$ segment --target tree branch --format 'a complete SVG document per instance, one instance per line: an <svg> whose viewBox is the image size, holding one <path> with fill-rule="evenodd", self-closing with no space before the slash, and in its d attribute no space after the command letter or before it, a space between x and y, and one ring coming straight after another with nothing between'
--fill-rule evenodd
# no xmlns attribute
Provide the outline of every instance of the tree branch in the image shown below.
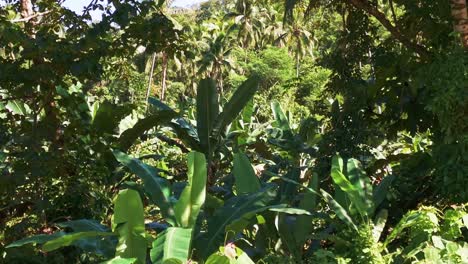
<svg viewBox="0 0 468 264"><path fill-rule="evenodd" d="M52 12L51 10L48 11L36 13L33 15L19 19L15 19L8 21L12 23L22 22L26 22L37 17L45 15Z"/></svg>
<svg viewBox="0 0 468 264"><path fill-rule="evenodd" d="M426 58L430 56L430 54L424 46L412 42L411 40L404 36L398 27L391 24L391 23L382 12L380 12L377 8L373 6L366 0L345 0L357 8L362 10L377 19L391 34L395 38L406 47L414 51L423 58Z"/></svg>

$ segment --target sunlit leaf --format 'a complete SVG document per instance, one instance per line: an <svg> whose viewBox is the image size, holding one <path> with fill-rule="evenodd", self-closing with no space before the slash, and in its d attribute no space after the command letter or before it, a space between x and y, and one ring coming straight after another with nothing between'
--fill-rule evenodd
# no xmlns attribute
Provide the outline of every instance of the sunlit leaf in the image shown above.
<svg viewBox="0 0 468 264"><path fill-rule="evenodd" d="M322 195L327 203L329 204L330 208L334 211L338 218L351 227L356 230L358 230L351 217L349 216L347 212L339 203L334 200L332 196L325 191L321 190Z"/></svg>
<svg viewBox="0 0 468 264"><path fill-rule="evenodd" d="M192 235L192 229L188 228L171 227L166 230L158 235L155 241L153 242L151 251L150 252L151 261L156 264L160 264L165 263L171 259L176 259L185 263L189 257L190 251L190 247Z"/></svg>
<svg viewBox="0 0 468 264"><path fill-rule="evenodd" d="M128 168L131 172L135 174L143 180L144 185L145 189L153 203L160 207L162 215L166 218L167 221L174 222L174 211L170 202L169 199L171 191L170 190L170 186L166 179L158 177L158 173L156 169L140 161L139 159L133 158L118 150L113 150L114 155L118 161Z"/></svg>
<svg viewBox="0 0 468 264"><path fill-rule="evenodd" d="M256 175L248 158L243 152L239 152L234 154L233 167L233 172L235 179L235 183L237 194L247 194L257 192L261 188L259 179Z"/></svg>
<svg viewBox="0 0 468 264"><path fill-rule="evenodd" d="M81 232L68 234L57 238L46 242L42 247L43 250L47 252L48 251L52 251L62 247L69 246L73 244L75 242L82 239L92 238L93 239L98 236L112 236L116 235L110 232L105 232L89 231L87 232Z"/></svg>
<svg viewBox="0 0 468 264"><path fill-rule="evenodd" d="M134 190L127 189L119 192L119 193L114 200L114 214L112 217L112 230L118 233L119 237L119 241L116 250L116 256L119 256L123 258L137 258L137 263L142 264L146 264L147 244L145 236L144 214L142 201L138 192Z"/></svg>
<svg viewBox="0 0 468 264"><path fill-rule="evenodd" d="M188 153L188 171L187 175L188 179L188 183L185 187L179 199L174 207L175 215L178 223L181 227L188 228L193 228L199 213L205 201L206 193L207 169L207 163L204 154L196 152Z"/></svg>

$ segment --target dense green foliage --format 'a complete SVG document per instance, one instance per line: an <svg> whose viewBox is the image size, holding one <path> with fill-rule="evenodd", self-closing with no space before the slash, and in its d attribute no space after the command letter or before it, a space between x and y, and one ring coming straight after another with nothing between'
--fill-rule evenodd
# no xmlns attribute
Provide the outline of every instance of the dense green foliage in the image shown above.
<svg viewBox="0 0 468 264"><path fill-rule="evenodd" d="M174 8L163 1L138 1L92 0L80 15L51 0L8 0L0 3L0 263L13 263L355 263L468 263L468 52L453 24L456 18L449 0L240 0L208 1L189 9ZM101 17L93 22L91 13L98 11Z"/></svg>

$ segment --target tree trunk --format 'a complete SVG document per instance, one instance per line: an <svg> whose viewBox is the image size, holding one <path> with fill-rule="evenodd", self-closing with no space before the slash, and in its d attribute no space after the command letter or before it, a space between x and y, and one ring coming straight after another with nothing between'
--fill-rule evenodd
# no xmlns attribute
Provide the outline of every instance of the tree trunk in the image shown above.
<svg viewBox="0 0 468 264"><path fill-rule="evenodd" d="M34 27L35 25L35 19L30 17L34 16L33 4L31 0L21 0L20 2L21 12L21 16L25 21L25 29L29 36L33 38L35 37Z"/></svg>
<svg viewBox="0 0 468 264"><path fill-rule="evenodd" d="M223 88L223 81L222 70L221 65L215 62L215 63L210 74L210 78L212 78L217 84L217 88L220 95L222 97L224 93Z"/></svg>
<svg viewBox="0 0 468 264"><path fill-rule="evenodd" d="M224 96L224 92L223 81L222 71L220 69L219 74L219 87L220 97L222 98Z"/></svg>
<svg viewBox="0 0 468 264"><path fill-rule="evenodd" d="M166 90L166 83L167 73L168 59L167 54L168 53L164 52L162 54L162 72L161 91L161 95L160 97L161 101L164 101Z"/></svg>
<svg viewBox="0 0 468 264"><path fill-rule="evenodd" d="M196 91L197 91L196 87L195 78L197 73L196 70L196 66L194 62L192 60L191 65L192 70L191 77L191 94L192 96L196 96Z"/></svg>
<svg viewBox="0 0 468 264"><path fill-rule="evenodd" d="M27 18L33 16L34 14L32 1L30 0L21 0L20 4L21 6L21 14L22 18Z"/></svg>
<svg viewBox="0 0 468 264"><path fill-rule="evenodd" d="M299 76L300 70L300 64L299 59L296 59L296 78L300 77Z"/></svg>
<svg viewBox="0 0 468 264"><path fill-rule="evenodd" d="M153 53L152 58L152 62L150 71L149 75L149 79L147 89L145 98L146 106L146 111L148 110L148 106L149 102L148 101L152 84L153 80L154 69L156 58L156 53Z"/></svg>
<svg viewBox="0 0 468 264"><path fill-rule="evenodd" d="M466 0L450 0L451 10L452 17L454 21L454 29L455 31L460 33L462 43L465 49L468 49L468 19L467 4Z"/></svg>
<svg viewBox="0 0 468 264"><path fill-rule="evenodd" d="M296 78L299 78L300 70L300 58L299 54L300 50L298 49L300 49L300 45L298 43L295 57L296 63ZM296 41L300 41L299 39Z"/></svg>

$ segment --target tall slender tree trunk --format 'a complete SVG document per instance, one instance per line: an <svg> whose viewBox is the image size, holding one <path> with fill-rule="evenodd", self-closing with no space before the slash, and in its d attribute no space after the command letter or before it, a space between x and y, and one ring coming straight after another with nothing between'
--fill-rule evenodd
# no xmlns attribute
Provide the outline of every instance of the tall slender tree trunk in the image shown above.
<svg viewBox="0 0 468 264"><path fill-rule="evenodd" d="M222 70L221 65L220 65L216 63L213 66L213 68L210 75L210 79L211 77L217 84L218 91L221 97L222 97L224 93L223 82Z"/></svg>
<svg viewBox="0 0 468 264"><path fill-rule="evenodd" d="M149 74L149 79L147 88L146 93L145 99L146 107L146 111L148 110L148 106L149 102L148 101L150 93L153 80L154 70L155 63L157 55L155 51L152 56L152 60L151 67Z"/></svg>
<svg viewBox="0 0 468 264"><path fill-rule="evenodd" d="M297 78L299 77L300 69L300 58L298 53L296 53L296 77ZM298 49L300 48L298 47L297 47Z"/></svg>
<svg viewBox="0 0 468 264"><path fill-rule="evenodd" d="M167 73L168 61L168 57L166 52L163 52L162 55L162 71L161 90L161 95L160 97L161 101L164 101L166 90L166 83Z"/></svg>
<svg viewBox="0 0 468 264"><path fill-rule="evenodd" d="M465 0L450 0L451 10L452 17L454 21L454 29L455 31L460 33L462 43L465 49L468 49L468 20L467 1Z"/></svg>
<svg viewBox="0 0 468 264"><path fill-rule="evenodd" d="M220 68L219 75L219 83L220 95L221 99L224 95L224 89L223 84L224 86L223 81L222 71Z"/></svg>
<svg viewBox="0 0 468 264"><path fill-rule="evenodd" d="M196 96L197 90L197 85L195 81L197 74L196 66L195 62L192 61L192 76L191 80L192 84L192 95L195 96Z"/></svg>

